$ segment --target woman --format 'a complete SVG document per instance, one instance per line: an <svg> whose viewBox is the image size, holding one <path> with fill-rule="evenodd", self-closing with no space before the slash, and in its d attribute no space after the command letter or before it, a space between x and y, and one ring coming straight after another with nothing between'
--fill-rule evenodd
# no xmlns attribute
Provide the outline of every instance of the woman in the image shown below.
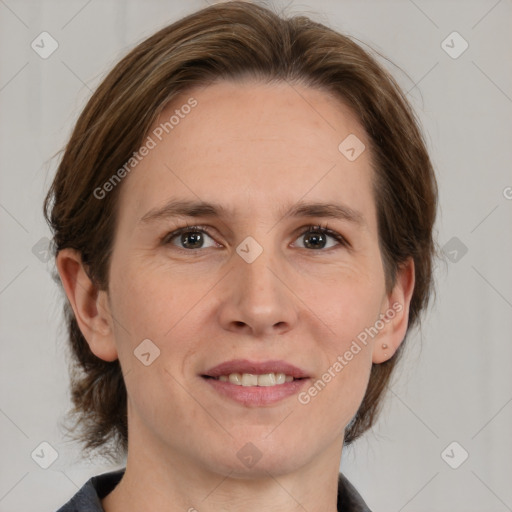
<svg viewBox="0 0 512 512"><path fill-rule="evenodd" d="M416 118L397 84L363 49L346 37L304 17L282 18L263 7L239 1L210 6L166 27L136 47L105 78L79 118L45 202L45 215L54 233L57 267L68 301L65 308L70 342L75 362L71 388L79 436L88 450L102 448L119 460L126 456L126 469L92 478L60 511L212 510L370 510L339 469L343 446L353 442L374 424L383 393L403 348L405 338L427 304L432 285L433 238L437 193L434 174Z"/></svg>

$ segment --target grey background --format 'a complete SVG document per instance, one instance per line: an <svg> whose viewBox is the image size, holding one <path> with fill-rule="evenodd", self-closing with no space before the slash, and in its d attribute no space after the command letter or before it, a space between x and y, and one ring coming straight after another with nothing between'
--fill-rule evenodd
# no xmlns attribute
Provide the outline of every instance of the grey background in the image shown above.
<svg viewBox="0 0 512 512"><path fill-rule="evenodd" d="M512 511L512 371L512 274L510 270L512 249L512 176L512 66L512 5L510 0L472 1L311 1L305 2L273 2L278 9L288 4L287 13L303 13L363 41L390 58L399 68L382 59L403 87L422 121L440 185L441 212L437 226L439 244L446 247L446 261L437 267L437 298L424 320L422 331L410 339L406 358L398 370L376 429L344 452L341 468L375 511ZM44 262L44 243L50 232L42 218L42 202L59 160L50 158L64 146L73 124L91 92L116 61L143 38L180 17L206 5L206 1L27 1L0 0L0 224L1 228L0 265L0 511L52 511L65 502L91 476L113 468L98 460L81 460L79 447L65 438L58 422L69 406L64 332L60 315L62 300L50 276L51 262ZM43 59L30 47L42 31L48 31L60 46L49 58ZM42 469L30 455L45 440L58 452L58 457L48 469ZM456 30L470 46L457 58L450 57L440 44ZM462 39L447 38L453 52L461 49ZM449 466L459 464L464 449L470 455L456 470ZM444 450L455 440L458 446Z"/></svg>

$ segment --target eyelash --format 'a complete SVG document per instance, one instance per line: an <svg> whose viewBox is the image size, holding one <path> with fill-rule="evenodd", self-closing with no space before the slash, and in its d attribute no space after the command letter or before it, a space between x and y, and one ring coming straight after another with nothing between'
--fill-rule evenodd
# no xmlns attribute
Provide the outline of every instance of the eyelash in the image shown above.
<svg viewBox="0 0 512 512"><path fill-rule="evenodd" d="M318 224L314 225L308 225L301 231L297 237L298 238L310 232L318 232L329 236L338 241L341 246L346 247L350 247L349 242L339 233L329 228L330 227L326 224L321 225ZM213 235L209 231L208 226L198 225L188 225L177 229L167 234L160 240L163 245L169 245L173 239L186 232L192 232L205 233L213 239ZM186 253L196 252L202 249L186 249L176 246L176 249ZM334 249L334 246L323 251L324 252ZM322 252L322 250L318 250L318 252Z"/></svg>

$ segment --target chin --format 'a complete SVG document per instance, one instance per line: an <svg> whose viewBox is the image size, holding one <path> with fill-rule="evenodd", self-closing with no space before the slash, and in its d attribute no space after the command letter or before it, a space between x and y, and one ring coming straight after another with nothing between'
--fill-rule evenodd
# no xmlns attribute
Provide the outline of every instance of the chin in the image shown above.
<svg viewBox="0 0 512 512"><path fill-rule="evenodd" d="M242 479L248 479L267 478L271 475L276 477L292 473L308 463L315 455L309 452L314 449L309 442L284 435L273 439L268 434L269 430L265 429L263 434L251 436L234 436L230 445L225 444L219 454L211 453L211 470L231 478ZM301 452L301 447L309 449L308 453Z"/></svg>

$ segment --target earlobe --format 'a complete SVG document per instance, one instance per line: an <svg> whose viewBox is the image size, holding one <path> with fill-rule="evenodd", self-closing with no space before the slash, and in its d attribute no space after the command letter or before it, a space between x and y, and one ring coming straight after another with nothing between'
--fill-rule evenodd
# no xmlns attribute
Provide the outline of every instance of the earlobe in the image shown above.
<svg viewBox="0 0 512 512"><path fill-rule="evenodd" d="M66 248L59 251L56 262L58 271L67 297L70 303L79 327L91 350L98 357L106 361L115 361L118 357L115 343L112 318L107 298L107 292L98 289L89 277L83 266L80 253L73 249Z"/></svg>
<svg viewBox="0 0 512 512"><path fill-rule="evenodd" d="M407 332L410 304L414 289L415 281L415 270L414 261L411 257L407 262L402 265L398 270L393 289L387 296L385 301L383 301L383 309L380 314L383 324L383 328L375 339L373 349L372 362L378 364L390 359L399 347L403 341Z"/></svg>

